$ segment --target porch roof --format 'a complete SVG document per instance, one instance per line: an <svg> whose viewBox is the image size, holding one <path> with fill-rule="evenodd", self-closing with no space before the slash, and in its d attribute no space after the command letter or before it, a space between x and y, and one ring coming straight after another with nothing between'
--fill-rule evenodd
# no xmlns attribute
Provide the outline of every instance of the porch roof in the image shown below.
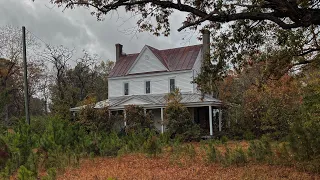
<svg viewBox="0 0 320 180"><path fill-rule="evenodd" d="M101 108L109 106L110 111L111 110L115 110L124 109L125 105L133 104L141 106L147 108L156 108L165 107L166 105L166 95L168 94L149 94L147 95L136 95L126 96L112 97L106 100L102 101L99 102L95 104L94 108ZM213 98L207 95L202 95L198 93L182 93L181 96L181 104L185 105L187 107L193 107L210 105L214 106L219 107L222 105L222 101L219 100L215 98ZM79 107L71 108L70 111L79 111L80 109L85 107L86 106L81 106Z"/></svg>

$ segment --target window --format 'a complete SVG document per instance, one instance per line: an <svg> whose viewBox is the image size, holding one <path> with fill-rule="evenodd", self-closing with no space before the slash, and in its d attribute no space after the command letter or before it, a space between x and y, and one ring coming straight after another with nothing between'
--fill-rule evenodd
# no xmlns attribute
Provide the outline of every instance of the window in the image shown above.
<svg viewBox="0 0 320 180"><path fill-rule="evenodd" d="M170 79L170 92L173 92L175 89L175 79Z"/></svg>
<svg viewBox="0 0 320 180"><path fill-rule="evenodd" d="M151 90L150 85L150 81L146 81L145 84L145 90L146 94L150 94Z"/></svg>
<svg viewBox="0 0 320 180"><path fill-rule="evenodd" d="M129 95L129 83L124 83L124 95Z"/></svg>

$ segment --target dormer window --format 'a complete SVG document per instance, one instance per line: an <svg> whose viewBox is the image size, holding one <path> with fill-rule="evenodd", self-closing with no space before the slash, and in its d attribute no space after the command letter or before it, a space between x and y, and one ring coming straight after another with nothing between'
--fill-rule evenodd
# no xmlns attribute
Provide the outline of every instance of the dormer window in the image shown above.
<svg viewBox="0 0 320 180"><path fill-rule="evenodd" d="M175 89L175 78L174 80L173 78L169 80L170 92L173 92Z"/></svg>
<svg viewBox="0 0 320 180"><path fill-rule="evenodd" d="M129 83L124 83L124 95L129 95Z"/></svg>
<svg viewBox="0 0 320 180"><path fill-rule="evenodd" d="M150 94L151 90L151 85L150 81L146 81L145 84L145 92L146 94Z"/></svg>

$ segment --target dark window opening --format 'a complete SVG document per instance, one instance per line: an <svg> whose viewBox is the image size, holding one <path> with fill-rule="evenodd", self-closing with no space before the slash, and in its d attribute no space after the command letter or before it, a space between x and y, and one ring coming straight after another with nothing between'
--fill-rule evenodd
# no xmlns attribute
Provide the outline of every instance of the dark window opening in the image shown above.
<svg viewBox="0 0 320 180"><path fill-rule="evenodd" d="M150 81L146 81L145 86L146 90L146 94L150 94L151 91L150 86Z"/></svg>
<svg viewBox="0 0 320 180"><path fill-rule="evenodd" d="M173 92L175 89L175 79L170 79L170 92Z"/></svg>
<svg viewBox="0 0 320 180"><path fill-rule="evenodd" d="M124 83L124 95L129 95L129 83Z"/></svg>

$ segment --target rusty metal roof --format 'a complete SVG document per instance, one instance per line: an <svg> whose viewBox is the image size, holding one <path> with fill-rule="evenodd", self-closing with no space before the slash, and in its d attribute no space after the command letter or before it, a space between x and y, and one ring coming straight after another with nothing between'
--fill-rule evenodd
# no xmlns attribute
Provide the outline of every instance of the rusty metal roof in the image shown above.
<svg viewBox="0 0 320 180"><path fill-rule="evenodd" d="M202 44L198 45L197 45L175 48L171 49L159 50L150 46L147 46L153 53L169 71L173 71L188 70L192 69L193 66L201 49L202 49ZM121 56L120 58L116 63L109 75L109 77L114 77L125 76L127 75L129 70L139 55L141 53L137 53L135 54L130 54ZM139 73L142 74L153 73L151 72L147 72L143 73Z"/></svg>
<svg viewBox="0 0 320 180"><path fill-rule="evenodd" d="M148 107L164 107L167 105L166 96L169 95L165 93L163 94L157 94L137 95L113 97L112 97L106 100L102 101L99 102L94 105L94 108L99 108L108 107L111 109L123 108L121 104L131 99L138 99L142 100L147 103L139 106ZM191 107L198 105L212 105L216 107L218 107L222 106L222 101L219 100L208 95L205 95L197 93L181 93L181 99L180 103L181 103L186 106ZM71 108L70 111L78 111L87 106L81 106L79 107Z"/></svg>

